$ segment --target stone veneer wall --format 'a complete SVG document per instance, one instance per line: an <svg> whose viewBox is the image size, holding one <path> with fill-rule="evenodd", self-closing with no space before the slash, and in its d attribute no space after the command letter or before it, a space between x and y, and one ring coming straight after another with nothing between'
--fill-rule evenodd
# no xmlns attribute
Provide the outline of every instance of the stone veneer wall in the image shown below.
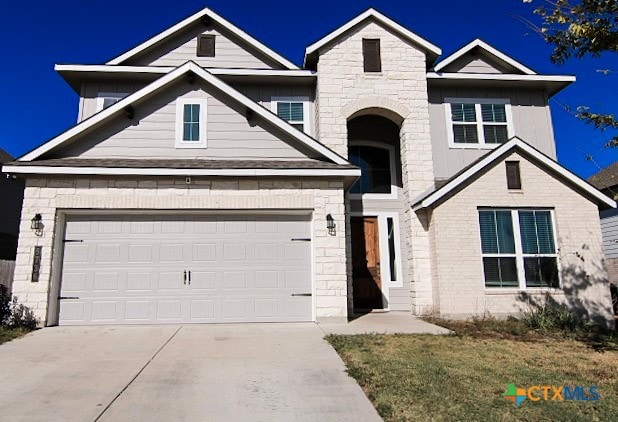
<svg viewBox="0 0 618 422"><path fill-rule="evenodd" d="M194 179L192 184L187 185L184 178L133 180L115 178L81 179L38 179L32 178L27 180L23 208L13 290L20 302L32 308L44 326L47 320L48 302L52 272L52 252L55 234L59 232L55 225L58 210L84 209L126 210L246 210L250 212L262 210L311 210L313 214L314 257L316 292L316 318L347 319L347 290L346 245L345 230L338 230L334 236L328 235L326 227L326 214L330 213L339 227L343 227L345 207L344 203L343 182L314 179L259 180L235 179ZM43 246L39 283L31 283L32 253L35 245ZM43 235L39 237L30 229L30 220L35 213L42 214L44 226Z"/></svg>
<svg viewBox="0 0 618 422"><path fill-rule="evenodd" d="M402 40L376 23L369 22L321 52L317 67L318 73L316 100L319 105L317 124L320 141L343 156L347 156L347 120L356 113L379 114L389 117L401 124L401 148L403 183L406 208L406 217L401 224L403 235L407 242L408 257L404 257L404 265L409 265L411 277L411 296L413 313L420 314L431 311L432 303L431 269L429 253L429 237L424 215L418 216L410 211L410 202L433 185L433 167L430 134L426 74L426 60L424 52ZM362 38L380 38L381 47L382 73L365 73L363 69ZM350 271L349 287L351 293L352 288Z"/></svg>
<svg viewBox="0 0 618 422"><path fill-rule="evenodd" d="M528 302L521 298L519 289L485 289L483 271L478 216L478 207L502 207L506 208L535 207L554 209L554 218L562 280L562 289L544 289L557 301L569 304L573 309L594 319L611 321L609 282L603 266L603 256L600 224L597 206L517 153L513 153L459 192L435 208L432 215L431 230L435 240L433 253L436 261L435 281L438 286L438 297L436 309L442 316L459 318L488 312L494 315L516 314ZM507 190L504 160L515 160L520 161L523 188L520 192ZM541 299L544 292L537 290L525 290L536 300Z"/></svg>

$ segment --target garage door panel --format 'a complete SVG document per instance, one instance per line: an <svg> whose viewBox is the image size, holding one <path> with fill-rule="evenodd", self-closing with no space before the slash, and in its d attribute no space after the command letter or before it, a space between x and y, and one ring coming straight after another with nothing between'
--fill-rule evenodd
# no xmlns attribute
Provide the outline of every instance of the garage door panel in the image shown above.
<svg viewBox="0 0 618 422"><path fill-rule="evenodd" d="M311 293L311 248L309 242L293 242L292 238L310 238L309 217L223 215L214 217L125 215L98 217L88 216L72 217L67 220L65 238L77 240L65 244L60 296L80 298L60 300L60 324L125 324L234 322L307 321L312 319L312 299L308 297L293 297L292 293Z"/></svg>

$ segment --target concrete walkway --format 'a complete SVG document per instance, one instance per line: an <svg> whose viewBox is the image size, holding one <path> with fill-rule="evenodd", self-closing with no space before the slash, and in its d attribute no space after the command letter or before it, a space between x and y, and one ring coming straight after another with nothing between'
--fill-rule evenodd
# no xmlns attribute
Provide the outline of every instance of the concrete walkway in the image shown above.
<svg viewBox="0 0 618 422"><path fill-rule="evenodd" d="M268 421L364 421L381 420L358 384L346 374L344 365L334 350L323 339L324 333L316 323L301 324L188 325L181 326L69 327L46 328L0 346L0 366L2 373L0 388L0 419L14 421Z"/></svg>
<svg viewBox="0 0 618 422"><path fill-rule="evenodd" d="M350 322L346 323L319 323L320 326L326 334L344 334L348 335L365 334L432 334L436 335L453 334L450 330L427 322L406 312L376 312L359 316Z"/></svg>

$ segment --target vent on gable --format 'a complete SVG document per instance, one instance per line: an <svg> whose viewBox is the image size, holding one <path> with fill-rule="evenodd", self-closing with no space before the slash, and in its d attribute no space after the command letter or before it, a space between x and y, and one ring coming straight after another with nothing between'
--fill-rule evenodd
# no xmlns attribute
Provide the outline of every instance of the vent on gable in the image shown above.
<svg viewBox="0 0 618 422"><path fill-rule="evenodd" d="M364 72L381 72L380 39L363 39L362 49L363 54Z"/></svg>
<svg viewBox="0 0 618 422"><path fill-rule="evenodd" d="M506 166L507 186L509 190L520 190L522 187L521 182L520 165L519 161L505 161Z"/></svg>
<svg viewBox="0 0 618 422"><path fill-rule="evenodd" d="M198 37L197 52L197 57L215 57L215 35L201 35Z"/></svg>

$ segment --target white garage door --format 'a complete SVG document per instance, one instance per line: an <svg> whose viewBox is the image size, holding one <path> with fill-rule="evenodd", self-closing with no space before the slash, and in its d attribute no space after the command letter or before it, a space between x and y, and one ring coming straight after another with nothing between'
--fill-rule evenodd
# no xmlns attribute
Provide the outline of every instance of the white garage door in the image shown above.
<svg viewBox="0 0 618 422"><path fill-rule="evenodd" d="M201 216L149 216L125 215L108 217L78 216L67 218L59 302L59 323L63 325L250 322L275 322L308 321L312 320L310 223L308 216L249 216L231 215L211 217Z"/></svg>

